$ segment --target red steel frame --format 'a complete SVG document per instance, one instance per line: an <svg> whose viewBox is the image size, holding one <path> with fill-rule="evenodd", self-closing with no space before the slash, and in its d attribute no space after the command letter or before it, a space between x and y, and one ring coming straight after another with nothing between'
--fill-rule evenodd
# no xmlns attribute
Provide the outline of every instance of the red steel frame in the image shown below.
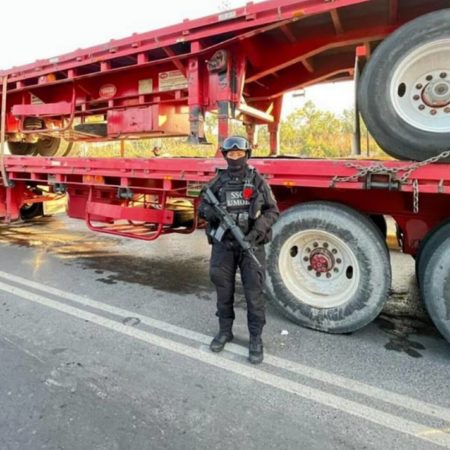
<svg viewBox="0 0 450 450"><path fill-rule="evenodd" d="M355 47L364 45L369 53L380 41L405 22L426 12L446 7L446 0L270 0L256 4L250 3L241 8L127 38L0 72L0 76L7 79L7 105L6 130L7 140L33 142L45 135L62 136L70 140L94 140L138 138L144 136L171 136L188 135L192 143L204 143L203 121L206 112L216 112L219 117L219 142L228 134L229 119L236 118L242 119L252 137L255 124L269 125L272 154L277 152L279 122L281 113L281 97L285 92L323 81L353 78ZM102 115L108 123L106 134L92 134L71 129L73 119L83 122L91 115ZM175 70L179 75L178 84L169 74ZM43 121L28 123L26 118L37 118Z"/></svg>
<svg viewBox="0 0 450 450"><path fill-rule="evenodd" d="M24 196L29 185L50 185L57 191L62 185L69 194L68 214L72 217L86 220L89 226L96 230L140 239L153 240L162 233L175 232L189 233L195 229L196 223L189 229L175 229L171 227L175 213L167 207L167 198L185 198L190 200L195 208L199 199L188 191L212 178L217 167L224 167L223 159L174 158L136 159L60 158L7 157L5 163L10 181L14 183L14 189L0 187L0 215L11 219L18 218L20 206L26 202ZM334 161L264 158L252 160L252 164L269 180L282 211L303 202L321 200L333 201L344 204L371 215L390 215L394 217L404 235L404 250L414 255L420 241L430 228L450 216L450 172L448 164L424 166L414 171L406 184L397 186L384 175L376 175L370 182L366 176L350 182L334 182L336 177L349 177L357 171L348 164L355 161L338 160ZM118 192L132 192L133 198L139 195L155 196L159 208L130 208L129 199L119 198ZM100 228L92 222L110 222L114 220L124 220L151 223L151 227L137 226L138 230L130 228ZM385 167L400 169L398 180L410 164L402 162L384 162ZM414 212L414 181L418 182L419 210ZM357 161L359 165L370 166L374 161Z"/></svg>
<svg viewBox="0 0 450 450"><path fill-rule="evenodd" d="M318 82L353 78L355 49L363 45L367 56L378 43L405 22L426 12L446 7L446 0L270 0L147 33L0 72L3 81L1 130L5 140L34 142L42 136L62 136L69 140L127 139L154 136L188 135L192 143L204 143L203 120L206 112L216 112L219 118L219 142L228 134L230 118L243 120L251 139L256 125L269 125L272 156L277 153L282 94ZM122 159L5 157L0 154L3 183L0 187L0 216L9 221L19 218L21 206L32 198L30 187L48 184L53 192L66 191L69 195L68 215L85 220L89 227L97 231L148 240L170 232L190 233L197 227L196 221L185 227L174 227L175 213L169 204L172 198L186 198L196 207L199 199L189 191L210 179L224 160L179 158L161 159ZM305 201L326 200L342 203L369 214L394 216L402 232L405 251L414 254L419 242L431 227L450 216L450 172L448 164L423 167L413 172L409 183L400 185L386 175L334 183L335 178L355 175L345 160L331 161L266 158L253 160L253 164L267 177L283 210ZM106 136L91 135L70 128L73 121L83 122L90 116L99 114L108 122ZM162 74L177 70L179 80L165 85ZM43 123L40 129L27 124L26 118L40 119ZM387 168L407 169L408 163L388 162ZM419 211L414 210L414 191L419 193ZM144 198L137 207L137 198ZM372 165L370 161L358 164Z"/></svg>

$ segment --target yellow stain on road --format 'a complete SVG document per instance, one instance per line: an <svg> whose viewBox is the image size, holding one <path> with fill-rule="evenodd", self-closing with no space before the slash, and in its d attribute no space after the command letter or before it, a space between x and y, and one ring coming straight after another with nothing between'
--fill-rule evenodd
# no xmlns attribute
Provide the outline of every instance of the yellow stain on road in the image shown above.
<svg viewBox="0 0 450 450"><path fill-rule="evenodd" d="M33 277L35 277L45 263L45 259L46 253L45 249L37 252L32 262L33 268Z"/></svg>

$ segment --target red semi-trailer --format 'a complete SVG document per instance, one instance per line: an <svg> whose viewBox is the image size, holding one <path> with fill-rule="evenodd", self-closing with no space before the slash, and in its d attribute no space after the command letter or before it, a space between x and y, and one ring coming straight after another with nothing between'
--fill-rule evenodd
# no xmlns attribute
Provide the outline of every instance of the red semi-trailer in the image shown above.
<svg viewBox="0 0 450 450"><path fill-rule="evenodd" d="M269 126L271 154L252 162L270 182L283 214L274 229L274 241L268 246L267 291L272 301L292 320L307 327L335 333L352 332L375 319L389 294L391 275L384 216L392 216L397 224L399 241L404 251L416 256L418 278L427 309L440 332L450 341L450 156L450 13L446 0L270 0L173 26L0 72L2 83L0 216L7 222L18 219L25 210L30 217L33 206L64 192L68 195L68 216L84 220L93 231L151 241L167 233L192 233L197 227L196 211L200 187L224 164L221 158L158 158L148 159L55 157L61 140L89 142L150 137L185 136L191 144L206 144L204 121L206 112L218 114L219 144L228 133L231 120L242 120L252 141L257 126ZM283 93L316 83L357 78L358 105L372 135L387 153L403 161L316 160L279 157L279 127ZM6 143L12 155L5 155Z"/></svg>

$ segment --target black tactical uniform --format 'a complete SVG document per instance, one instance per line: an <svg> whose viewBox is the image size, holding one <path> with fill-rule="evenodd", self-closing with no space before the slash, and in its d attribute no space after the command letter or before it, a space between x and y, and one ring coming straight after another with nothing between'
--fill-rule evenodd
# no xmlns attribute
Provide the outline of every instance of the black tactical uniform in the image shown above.
<svg viewBox="0 0 450 450"><path fill-rule="evenodd" d="M218 237L217 231L221 226L212 207L203 198L199 208L199 216L208 221L207 233L209 242L212 246L212 254L210 262L210 277L217 290L217 315L219 319L220 332L211 343L211 351L222 351L226 342L233 340L232 327L235 316L233 306L234 300L236 271L239 267L246 300L248 325L250 335L249 358L252 363L260 363L263 358L263 350L261 336L265 320L265 307L263 293L265 277L265 254L264 245L271 240L271 228L278 218L279 212L275 199L269 186L258 172L246 164L251 154L250 145L246 139L239 137L230 137L224 141L222 151L228 163L228 169L218 171L217 175L208 185L222 205L231 215L253 247L255 255L260 263L260 268L256 263L241 247L229 231ZM246 150L246 157L234 161L227 158L227 152L237 150Z"/></svg>

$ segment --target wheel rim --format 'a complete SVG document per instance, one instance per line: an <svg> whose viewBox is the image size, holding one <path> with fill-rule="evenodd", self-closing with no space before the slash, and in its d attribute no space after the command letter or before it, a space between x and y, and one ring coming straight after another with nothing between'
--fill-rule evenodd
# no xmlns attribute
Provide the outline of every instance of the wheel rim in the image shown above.
<svg viewBox="0 0 450 450"><path fill-rule="evenodd" d="M284 284L299 301L317 308L332 308L345 304L348 300L357 290L359 285L361 274L357 259L350 247L342 240L333 234L319 230L304 230L290 237L282 246L279 259L279 268Z"/></svg>
<svg viewBox="0 0 450 450"><path fill-rule="evenodd" d="M393 106L398 115L406 122L416 128L424 131L438 133L450 133L450 39L444 39L421 46L412 52L403 59L393 74L390 91Z"/></svg>

